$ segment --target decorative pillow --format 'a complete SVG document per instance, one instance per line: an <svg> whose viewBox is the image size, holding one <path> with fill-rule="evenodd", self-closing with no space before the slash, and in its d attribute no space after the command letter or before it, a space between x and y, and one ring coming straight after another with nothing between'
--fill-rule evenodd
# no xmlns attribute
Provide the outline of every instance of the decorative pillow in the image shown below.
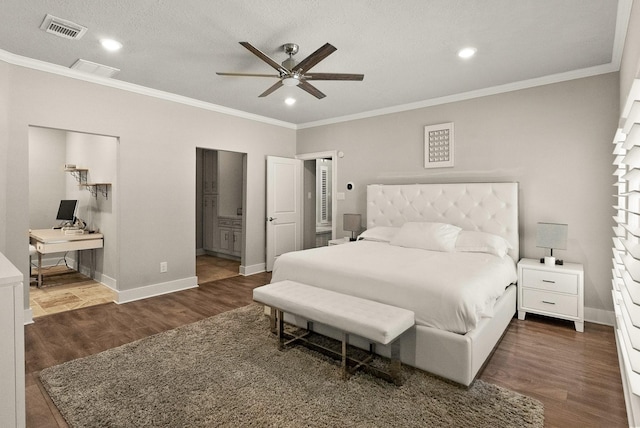
<svg viewBox="0 0 640 428"><path fill-rule="evenodd" d="M476 231L460 231L455 247L455 251L466 252L483 252L496 255L502 258L506 256L508 252L512 247L509 242L500 236L484 232Z"/></svg>
<svg viewBox="0 0 640 428"><path fill-rule="evenodd" d="M365 240L381 242L390 242L395 235L400 231L400 227L389 227L379 226L366 230L358 236L358 240Z"/></svg>
<svg viewBox="0 0 640 428"><path fill-rule="evenodd" d="M461 228L453 225L444 223L422 222L406 222L400 229L400 230L390 242L391 245L437 251L448 252L454 251L457 238Z"/></svg>

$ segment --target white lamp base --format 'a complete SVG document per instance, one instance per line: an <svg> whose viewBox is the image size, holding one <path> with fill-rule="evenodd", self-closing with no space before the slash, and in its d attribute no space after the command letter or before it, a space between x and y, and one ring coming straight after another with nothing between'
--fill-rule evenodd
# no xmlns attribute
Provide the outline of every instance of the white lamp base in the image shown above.
<svg viewBox="0 0 640 428"><path fill-rule="evenodd" d="M555 257L551 257L548 256L544 257L544 264L548 266L555 266L556 261Z"/></svg>

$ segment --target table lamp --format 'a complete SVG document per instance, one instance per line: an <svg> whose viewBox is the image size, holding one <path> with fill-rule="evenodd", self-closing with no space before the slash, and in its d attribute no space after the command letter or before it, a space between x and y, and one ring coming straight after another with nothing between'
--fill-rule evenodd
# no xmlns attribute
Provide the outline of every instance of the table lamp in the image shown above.
<svg viewBox="0 0 640 428"><path fill-rule="evenodd" d="M351 241L355 241L355 233L360 231L361 227L361 214L349 214L345 213L343 216L343 230L352 232Z"/></svg>
<svg viewBox="0 0 640 428"><path fill-rule="evenodd" d="M540 262L549 265L562 265L564 262L553 257L553 249L566 249L567 244L568 224L546 223L539 222L537 225L536 242L537 247L550 249L550 255L540 259Z"/></svg>

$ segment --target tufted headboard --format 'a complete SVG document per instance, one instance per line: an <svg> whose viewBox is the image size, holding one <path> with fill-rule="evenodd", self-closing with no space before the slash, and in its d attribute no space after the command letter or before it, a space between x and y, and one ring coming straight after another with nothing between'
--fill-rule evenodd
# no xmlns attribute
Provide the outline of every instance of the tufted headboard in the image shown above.
<svg viewBox="0 0 640 428"><path fill-rule="evenodd" d="M518 207L518 183L456 183L454 184L367 185L367 228L378 226L399 226L409 221L429 221L453 224L465 230L474 230L486 232L504 237L513 247L508 254L517 262L519 258Z"/></svg>

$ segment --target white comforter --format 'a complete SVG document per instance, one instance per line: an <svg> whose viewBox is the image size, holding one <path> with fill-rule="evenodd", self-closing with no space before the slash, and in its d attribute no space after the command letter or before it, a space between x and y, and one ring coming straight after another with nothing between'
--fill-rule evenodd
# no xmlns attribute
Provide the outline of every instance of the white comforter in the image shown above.
<svg viewBox="0 0 640 428"><path fill-rule="evenodd" d="M408 309L414 311L417 324L463 334L474 329L481 317L492 317L494 303L508 285L516 281L517 275L514 261L509 257L502 258L486 253L454 252L440 252L394 246L385 243L369 241L359 241L346 244L288 253L280 256L275 263L272 276L272 282L288 279L315 286Z"/></svg>

